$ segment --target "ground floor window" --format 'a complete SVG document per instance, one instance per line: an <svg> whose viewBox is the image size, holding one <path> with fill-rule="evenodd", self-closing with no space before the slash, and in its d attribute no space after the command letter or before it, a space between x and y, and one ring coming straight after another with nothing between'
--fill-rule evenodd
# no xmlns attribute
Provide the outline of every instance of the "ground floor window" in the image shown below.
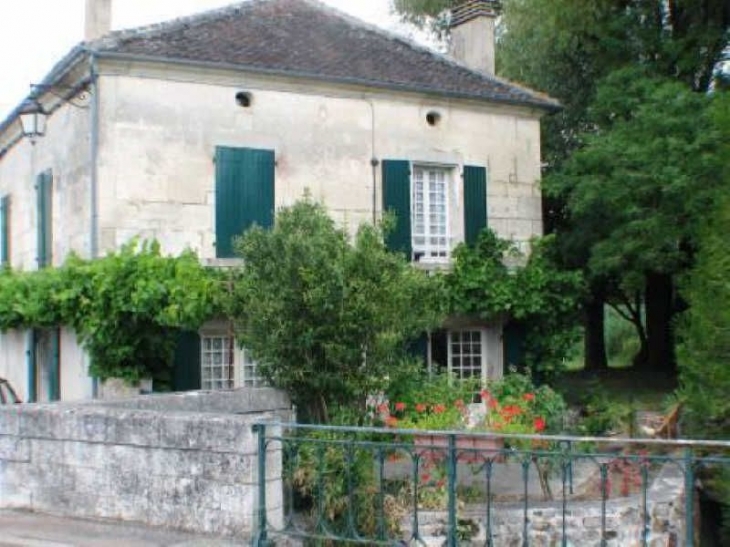
<svg viewBox="0 0 730 547"><path fill-rule="evenodd" d="M201 388L210 390L223 389L230 389L234 387L234 380L233 367L234 369L232 346L232 338L227 336L203 336L201 347Z"/></svg>
<svg viewBox="0 0 730 547"><path fill-rule="evenodd" d="M263 385L263 381L259 374L257 364L252 358L249 351L244 348L240 348L233 337L229 335L223 335L203 334L201 338L201 388L205 390L211 390L230 389L240 387L257 387Z"/></svg>
<svg viewBox="0 0 730 547"><path fill-rule="evenodd" d="M453 376L462 380L467 379L476 378L480 379L486 377L485 368L483 330L464 330L462 331L449 331L449 371Z"/></svg>
<svg viewBox="0 0 730 547"><path fill-rule="evenodd" d="M461 380L476 378L484 382L491 378L498 378L502 376L503 366L502 328L497 327L471 327L459 329L443 329L431 332L429 336L424 341L424 357L428 364L429 372L448 372Z"/></svg>

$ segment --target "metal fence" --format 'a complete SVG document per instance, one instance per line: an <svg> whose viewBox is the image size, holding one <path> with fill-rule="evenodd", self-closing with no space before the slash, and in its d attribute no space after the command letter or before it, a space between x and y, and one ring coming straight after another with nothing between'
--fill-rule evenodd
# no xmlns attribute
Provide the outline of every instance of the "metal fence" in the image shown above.
<svg viewBox="0 0 730 547"><path fill-rule="evenodd" d="M550 436L403 430L288 424L260 424L255 427L259 446L258 477L268 477L266 453L281 451L284 492L272 492L265 480L259 480L256 545L477 545L495 546L564 545L698 545L698 502L695 485L699 475L714 475L729 469L728 442ZM273 522L265 510L275 505L282 517Z"/></svg>

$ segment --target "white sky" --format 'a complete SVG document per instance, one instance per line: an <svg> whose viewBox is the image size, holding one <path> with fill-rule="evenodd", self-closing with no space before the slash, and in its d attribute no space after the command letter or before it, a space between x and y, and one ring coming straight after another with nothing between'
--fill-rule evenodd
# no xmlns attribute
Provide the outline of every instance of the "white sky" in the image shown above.
<svg viewBox="0 0 730 547"><path fill-rule="evenodd" d="M30 83L38 83L59 59L83 38L85 0L0 0L0 122L28 95ZM113 0L112 30L140 26L231 4L238 0ZM321 0L326 3L357 17L390 30L405 32L395 16L390 13L389 0Z"/></svg>

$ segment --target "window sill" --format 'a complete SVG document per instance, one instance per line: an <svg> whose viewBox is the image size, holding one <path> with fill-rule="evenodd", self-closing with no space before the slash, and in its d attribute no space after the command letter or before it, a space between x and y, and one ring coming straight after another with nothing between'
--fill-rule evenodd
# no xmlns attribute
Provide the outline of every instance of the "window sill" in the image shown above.
<svg viewBox="0 0 730 547"><path fill-rule="evenodd" d="M239 267L243 265L243 259L239 258L207 258L203 260L203 265L207 267L218 268L234 268Z"/></svg>
<svg viewBox="0 0 730 547"><path fill-rule="evenodd" d="M450 258L445 260L433 261L426 261L412 262L413 266L421 270L432 272L444 271L445 272L451 271L453 268L453 263Z"/></svg>

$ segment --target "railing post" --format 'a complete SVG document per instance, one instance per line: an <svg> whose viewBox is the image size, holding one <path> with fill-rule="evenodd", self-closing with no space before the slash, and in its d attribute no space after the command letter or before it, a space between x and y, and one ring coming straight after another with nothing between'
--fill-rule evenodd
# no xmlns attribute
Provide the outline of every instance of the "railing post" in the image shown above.
<svg viewBox="0 0 730 547"><path fill-rule="evenodd" d="M253 542L254 547L264 547L268 546L267 529L266 490L266 426L263 424L254 424L253 431L257 436L257 442L258 446L257 455L258 460L257 464L258 472L258 489L257 530Z"/></svg>
<svg viewBox="0 0 730 547"><path fill-rule="evenodd" d="M694 481L694 472L693 465L694 465L692 449L687 447L684 454L685 482L685 504L686 536L685 543L686 547L693 547L694 543Z"/></svg>
<svg viewBox="0 0 730 547"><path fill-rule="evenodd" d="M449 434L448 439L448 458L447 462L448 468L447 474L448 478L448 517L449 527L447 543L448 547L455 547L458 545L457 532L457 521L456 508L457 504L456 497L457 460L456 453L456 434Z"/></svg>

